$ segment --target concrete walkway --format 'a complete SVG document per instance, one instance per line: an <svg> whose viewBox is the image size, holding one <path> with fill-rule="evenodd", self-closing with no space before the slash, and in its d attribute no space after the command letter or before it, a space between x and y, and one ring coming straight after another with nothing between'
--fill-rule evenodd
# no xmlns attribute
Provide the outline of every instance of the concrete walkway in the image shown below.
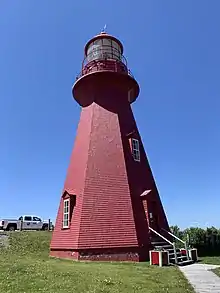
<svg viewBox="0 0 220 293"><path fill-rule="evenodd" d="M196 293L220 293L220 278L210 270L220 267L216 265L198 264L199 263L190 265L187 266L179 267L180 269L191 284L195 290Z"/></svg>

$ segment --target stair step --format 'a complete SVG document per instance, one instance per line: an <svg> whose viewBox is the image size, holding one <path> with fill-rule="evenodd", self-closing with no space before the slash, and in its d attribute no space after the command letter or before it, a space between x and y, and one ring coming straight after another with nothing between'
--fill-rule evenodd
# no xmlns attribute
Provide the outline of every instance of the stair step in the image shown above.
<svg viewBox="0 0 220 293"><path fill-rule="evenodd" d="M172 250L168 248L163 246L156 246L153 248L158 249L162 249L167 251L168 252ZM168 251L168 249L169 249L169 250Z"/></svg>
<svg viewBox="0 0 220 293"><path fill-rule="evenodd" d="M172 249L170 248L171 249L166 249L167 251L171 253L171 251L175 252L174 251L173 247ZM179 254L180 250L181 249L176 249L176 253L177 251Z"/></svg>
<svg viewBox="0 0 220 293"><path fill-rule="evenodd" d="M170 247L174 247L170 244L164 243L160 242L160 243L153 244L153 246L157 246Z"/></svg>
<svg viewBox="0 0 220 293"><path fill-rule="evenodd" d="M182 266L192 264L195 262L192 260L186 260L184 261L178 262L177 264L178 266Z"/></svg>
<svg viewBox="0 0 220 293"><path fill-rule="evenodd" d="M187 256L184 256L180 255L182 256L177 256L177 260L178 259L186 258L187 260ZM175 261L175 257L171 257L170 259L174 259Z"/></svg>
<svg viewBox="0 0 220 293"><path fill-rule="evenodd" d="M184 257L186 255L182 255L181 252L176 252L177 255L179 256L183 256ZM168 256L174 255L176 254L173 252L168 254L170 255Z"/></svg>
<svg viewBox="0 0 220 293"><path fill-rule="evenodd" d="M177 259L177 264L187 261L188 261L187 258L181 258ZM171 258L170 260L169 258L169 262L172 264L176 264L176 262L175 258Z"/></svg>
<svg viewBox="0 0 220 293"><path fill-rule="evenodd" d="M157 241L155 241L150 243L153 245L167 245L167 242Z"/></svg>

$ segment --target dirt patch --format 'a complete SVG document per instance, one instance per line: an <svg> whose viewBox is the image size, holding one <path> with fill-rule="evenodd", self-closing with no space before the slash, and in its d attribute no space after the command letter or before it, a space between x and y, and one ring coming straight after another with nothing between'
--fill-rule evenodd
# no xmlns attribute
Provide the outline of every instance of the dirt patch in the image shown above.
<svg viewBox="0 0 220 293"><path fill-rule="evenodd" d="M9 244L9 236L7 234L1 233L0 234L0 248L3 247L7 247Z"/></svg>

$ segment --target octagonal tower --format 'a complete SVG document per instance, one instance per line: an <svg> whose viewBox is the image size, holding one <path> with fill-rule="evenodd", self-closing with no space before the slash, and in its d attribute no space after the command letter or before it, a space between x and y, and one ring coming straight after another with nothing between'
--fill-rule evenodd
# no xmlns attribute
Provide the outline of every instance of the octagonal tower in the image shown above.
<svg viewBox="0 0 220 293"><path fill-rule="evenodd" d="M101 33L90 40L85 47L85 57L83 61L81 72L73 86L72 91L75 100L81 105L82 109L76 137L59 206L55 227L52 238L50 250L50 256L69 258L80 260L120 260L143 261L147 259L151 248L152 235L149 227L160 233L164 229L169 230L168 224L155 183L132 111L131 105L139 95L139 85L129 71L126 60L123 55L123 46L118 39L106 33Z"/></svg>

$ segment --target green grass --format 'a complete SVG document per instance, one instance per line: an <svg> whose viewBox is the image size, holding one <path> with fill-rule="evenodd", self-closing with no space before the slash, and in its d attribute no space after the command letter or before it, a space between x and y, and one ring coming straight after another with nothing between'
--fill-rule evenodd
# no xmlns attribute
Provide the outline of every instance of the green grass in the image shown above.
<svg viewBox="0 0 220 293"><path fill-rule="evenodd" d="M220 268L217 268L213 270L214 273L220 277Z"/></svg>
<svg viewBox="0 0 220 293"><path fill-rule="evenodd" d="M212 257L203 257L199 259L201 263L216 265L220 265L220 256L214 256ZM217 268L213 270L214 273L220 277L220 268Z"/></svg>
<svg viewBox="0 0 220 293"><path fill-rule="evenodd" d="M67 260L52 259L48 257L49 248L49 244L51 233L47 232L23 232L19 233L12 233L10 236L10 248L0 250L0 293L33 293L37 292L58 293L74 292L85 293L99 293L103 292L108 293L137 293L161 293L165 292L174 293L190 293L194 292L191 287L181 273L178 268L174 267L161 268L152 266L146 263L134 264L136 263L109 263L87 262L75 262Z"/></svg>
<svg viewBox="0 0 220 293"><path fill-rule="evenodd" d="M199 258L201 264L202 263L207 264L220 265L220 256L215 256L211 257L203 257Z"/></svg>

